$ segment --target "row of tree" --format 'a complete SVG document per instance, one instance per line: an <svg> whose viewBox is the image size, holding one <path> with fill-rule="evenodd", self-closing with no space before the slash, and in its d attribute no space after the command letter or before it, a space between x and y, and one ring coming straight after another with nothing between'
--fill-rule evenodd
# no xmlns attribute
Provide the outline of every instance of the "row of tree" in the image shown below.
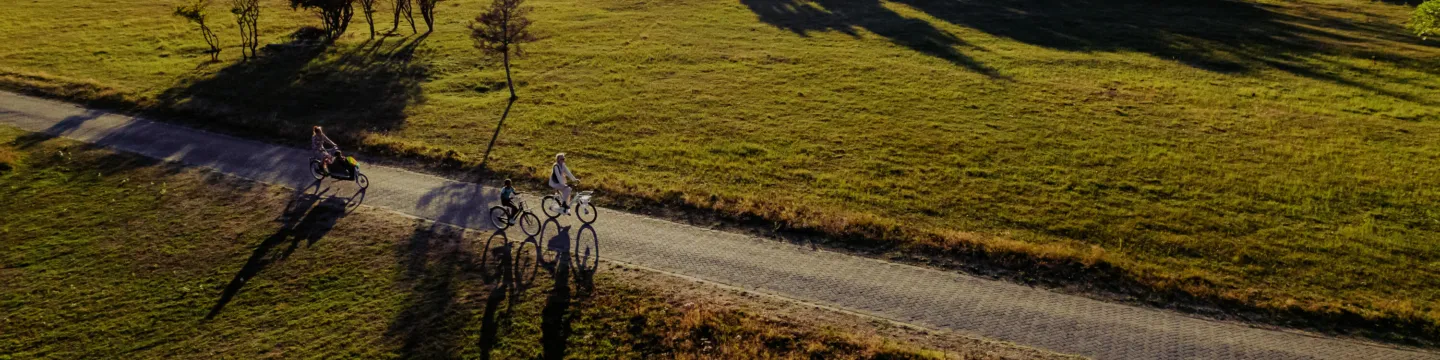
<svg viewBox="0 0 1440 360"><path fill-rule="evenodd" d="M503 64L510 97L482 161L483 167L510 111L518 98L511 73L511 59L523 55L521 45L539 40L529 29L532 22L527 18L531 8L522 5L524 0L492 0L490 6L486 8L469 24L470 36L475 46L489 59ZM345 33L358 5L370 28L371 38L375 37L374 18L376 0L290 0L291 9L312 11L319 17L327 40L334 41ZM242 40L242 56L246 59L256 56L259 43L258 21L260 14L259 0L229 0L232 14L239 27ZM217 60L220 49L219 37L209 28L207 11L213 0L194 0L186 5L177 7L174 14L196 24L210 49L212 61ZM443 0L394 0L394 17L392 32L398 30L402 16L410 23L413 32L418 32L411 14L412 5L418 5L428 33L434 30L436 5Z"/></svg>
<svg viewBox="0 0 1440 360"><path fill-rule="evenodd" d="M369 27L371 39L376 36L374 17L378 0L290 0L291 9L311 11L321 20L322 28L329 40L337 39L346 32L358 5ZM256 55L259 44L259 36L258 23L260 15L260 7L259 0L230 0L230 10L239 28L242 47L242 57L247 59ZM186 4L177 7L173 14L198 25L200 33L207 43L212 60L217 60L220 49L219 37L210 28L207 22L209 18L208 10L214 0L194 0ZM435 9L442 0L393 0L394 24L391 31L398 31L402 17L408 22L414 34L418 32L413 16L413 10L417 5L428 32L433 32L435 21Z"/></svg>

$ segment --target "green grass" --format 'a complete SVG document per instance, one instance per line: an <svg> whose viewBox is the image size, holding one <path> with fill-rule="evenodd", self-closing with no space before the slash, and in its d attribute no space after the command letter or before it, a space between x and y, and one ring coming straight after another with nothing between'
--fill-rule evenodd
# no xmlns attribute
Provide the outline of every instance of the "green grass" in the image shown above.
<svg viewBox="0 0 1440 360"><path fill-rule="evenodd" d="M1427 334L1440 334L1440 219L1440 160L1439 49L1405 34L1408 7L1358 0L1248 1L1194 0L1158 2L1103 0L1039 3L1026 1L532 0L537 30L549 36L515 64L521 97L490 156L491 166L513 175L542 176L554 152L569 151L576 173L607 196L637 198L780 222L790 227L887 240L918 250L1101 266L1153 292L1181 294L1280 313L1405 324ZM382 153L479 162L505 103L502 72L470 48L463 26L485 0L453 0L442 3L437 31L424 39L408 35L369 42L361 24L331 49L280 53L247 63L238 63L232 26L215 22L227 48L222 63L207 63L200 38L162 2L54 0L8 9L0 18L2 78L11 84L57 95L134 105L142 109L214 116L195 123L302 141L311 123ZM285 42L284 35L315 20L269 0L261 22L266 42Z"/></svg>
<svg viewBox="0 0 1440 360"><path fill-rule="evenodd" d="M57 140L46 140L0 126L0 149L15 156L16 169L0 176L0 279L0 358L28 359L131 358L432 358L453 357L538 358L559 353L572 358L935 358L938 354L877 337L793 322L728 306L663 294L642 283L625 282L603 272L594 280L559 266L557 274L510 260L503 245L486 234L464 233L376 210L336 207L334 198L297 196L287 191Z"/></svg>

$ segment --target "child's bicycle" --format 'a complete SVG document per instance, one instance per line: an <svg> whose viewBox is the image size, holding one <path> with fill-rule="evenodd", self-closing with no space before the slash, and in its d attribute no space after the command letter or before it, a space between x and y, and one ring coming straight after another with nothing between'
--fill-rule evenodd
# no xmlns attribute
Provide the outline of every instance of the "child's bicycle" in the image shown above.
<svg viewBox="0 0 1440 360"><path fill-rule="evenodd" d="M517 193L512 199L519 209L518 213L510 214L510 209L502 205L492 206L489 212L489 218L493 226L500 230L505 230L518 219L522 231L529 236L537 236L540 232L541 223L539 219L528 206L523 196Z"/></svg>
<svg viewBox="0 0 1440 360"><path fill-rule="evenodd" d="M598 213L596 209L591 203L593 191L574 192L570 203L573 209L566 209L560 204L559 199L560 194L557 190L555 194L542 198L542 209L548 217L553 219L573 211L581 222L585 224L591 224L596 220Z"/></svg>

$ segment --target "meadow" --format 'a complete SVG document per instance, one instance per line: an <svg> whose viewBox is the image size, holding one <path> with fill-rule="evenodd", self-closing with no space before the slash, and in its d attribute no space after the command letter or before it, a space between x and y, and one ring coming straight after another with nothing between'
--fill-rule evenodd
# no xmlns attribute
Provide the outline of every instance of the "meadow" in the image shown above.
<svg viewBox="0 0 1440 360"><path fill-rule="evenodd" d="M0 81L15 89L173 117L194 125L302 145L313 123L373 155L426 158L465 168L484 162L496 172L539 182L556 152L568 152L583 185L608 196L683 207L890 245L895 251L980 257L1033 266L1037 264L1106 272L1150 291L1305 317L1341 319L1371 328L1399 328L1408 333L1440 334L1440 169L1439 47L1404 33L1409 7L1390 1L1332 0L1029 1L1009 0L677 0L529 0L541 40L514 64L520 97L487 159L485 152L506 103L503 72L471 47L464 27L487 0L451 0L441 4L434 33L413 35L406 25L391 35L386 7L379 12L381 36L371 39L361 17L333 47L282 46L242 62L226 11L215 11L214 27L228 47L211 63L193 26L168 15L174 4L140 0L52 0L8 8L0 18ZM296 29L319 21L278 1L264 1L263 43L287 44Z"/></svg>
<svg viewBox="0 0 1440 360"><path fill-rule="evenodd" d="M353 204L354 194L338 188L319 191L281 189L0 127L0 161L10 166L0 171L0 211L7 215L0 227L0 299L0 325L0 359L151 358L596 358L850 358L933 359L947 354L815 322L800 322L734 305L681 296L605 272L583 271L557 259L547 264L537 259L533 244L488 233L471 233ZM967 347L977 351L948 354L962 358L1027 358L994 351L999 347Z"/></svg>

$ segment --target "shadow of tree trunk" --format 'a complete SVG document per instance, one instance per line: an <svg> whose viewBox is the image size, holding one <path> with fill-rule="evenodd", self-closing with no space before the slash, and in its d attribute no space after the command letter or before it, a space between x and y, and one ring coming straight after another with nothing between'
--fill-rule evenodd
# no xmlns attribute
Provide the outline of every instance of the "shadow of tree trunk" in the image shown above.
<svg viewBox="0 0 1440 360"><path fill-rule="evenodd" d="M488 163L488 159L495 143L507 118L510 111L517 99L513 95L509 100L500 120L484 153L480 166L482 169L486 167Z"/></svg>

